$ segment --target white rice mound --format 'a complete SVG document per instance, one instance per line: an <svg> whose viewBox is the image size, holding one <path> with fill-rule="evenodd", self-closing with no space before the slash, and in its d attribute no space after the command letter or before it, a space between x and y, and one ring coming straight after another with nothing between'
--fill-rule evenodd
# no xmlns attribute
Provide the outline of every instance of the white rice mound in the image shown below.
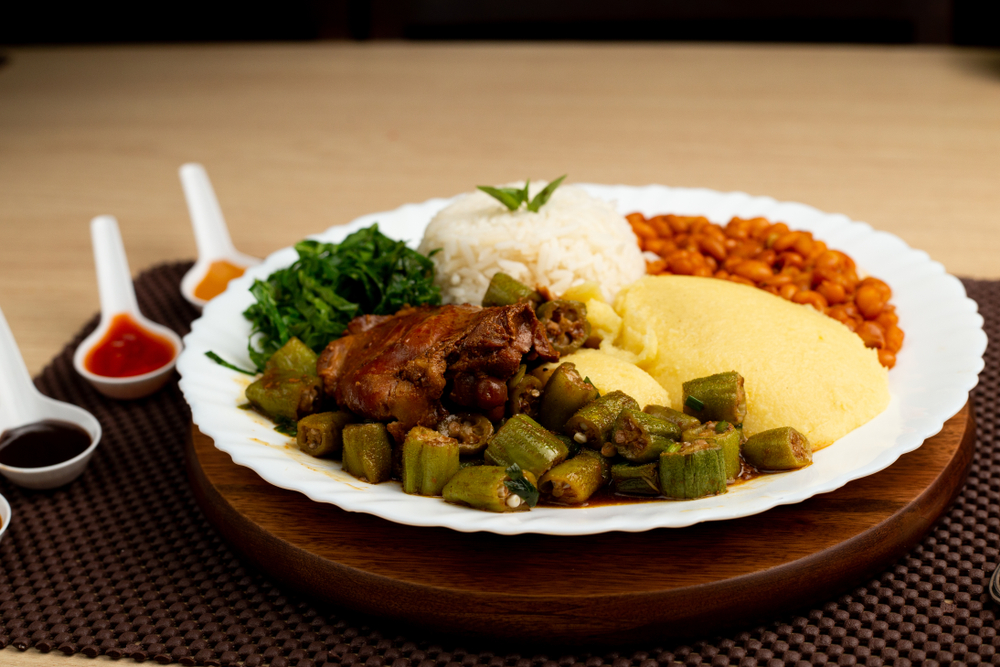
<svg viewBox="0 0 1000 667"><path fill-rule="evenodd" d="M442 290L443 302L480 304L493 274L503 272L532 287L545 286L558 296L572 286L588 282L598 282L607 301L611 303L619 290L645 275L645 261L629 223L610 203L592 196L579 187L562 185L536 214L523 206L513 213L490 195L478 190L461 196L437 214L428 225L418 249L425 254L440 248L432 257L436 268L436 281ZM546 186L545 182L530 183L530 197ZM522 182L503 187L524 187Z"/></svg>

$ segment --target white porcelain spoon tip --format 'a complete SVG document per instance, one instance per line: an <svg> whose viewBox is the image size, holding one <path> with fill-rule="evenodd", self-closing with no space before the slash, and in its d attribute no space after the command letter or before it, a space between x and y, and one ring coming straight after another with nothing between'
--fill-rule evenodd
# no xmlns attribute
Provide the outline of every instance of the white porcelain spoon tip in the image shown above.
<svg viewBox="0 0 1000 667"><path fill-rule="evenodd" d="M243 270L260 262L257 258L241 253L234 247L220 206L206 171L202 165L195 163L188 163L181 166L179 172L194 231L198 254L197 261L181 280L181 291L186 300L198 307L203 307L228 280ZM213 270L213 264L220 273L216 278L214 289L206 284L204 291L199 288Z"/></svg>
<svg viewBox="0 0 1000 667"><path fill-rule="evenodd" d="M14 483L27 488L42 489L54 488L69 483L81 474L100 442L102 430L99 422L91 413L77 406L47 397L37 390L25 365L5 317L0 310L0 366L5 372L0 373L0 434L19 427L47 420L70 423L83 429L90 439L90 444L83 452L66 460L41 467L21 467L0 463L0 472ZM0 535L10 519L10 509L4 501L0 506L0 518L3 522Z"/></svg>
<svg viewBox="0 0 1000 667"><path fill-rule="evenodd" d="M139 309L117 221L113 216L103 215L91 220L91 231L101 304L101 320L95 331L80 344L74 356L74 368L100 392L112 398L129 399L144 397L156 391L168 381L183 345L179 336L170 329L145 318ZM126 368L120 374L100 374L87 366L92 351L102 345L116 323L124 324L122 317L133 322L139 330L138 334L126 333L120 338L106 343L122 350L121 356L126 364L133 360L128 358L141 342L144 334L151 336L153 344L166 342L172 349L172 356L160 365L146 372L129 372Z"/></svg>

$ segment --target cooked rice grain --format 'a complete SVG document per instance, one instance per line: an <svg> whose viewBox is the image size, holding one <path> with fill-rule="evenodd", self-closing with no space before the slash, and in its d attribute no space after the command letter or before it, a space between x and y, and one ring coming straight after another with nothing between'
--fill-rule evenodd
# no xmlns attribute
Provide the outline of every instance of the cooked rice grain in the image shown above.
<svg viewBox="0 0 1000 667"><path fill-rule="evenodd" d="M501 271L530 286L544 285L557 295L582 282L599 282L606 299L611 302L619 290L645 275L645 261L631 227L610 203L593 197L578 187L562 186L555 191L548 203L535 213L522 209L512 212L490 196L478 190L462 196L435 216L429 224L419 247L422 253L441 248L433 257L444 303L480 303L493 275ZM531 183L531 196L544 187L546 182Z"/></svg>

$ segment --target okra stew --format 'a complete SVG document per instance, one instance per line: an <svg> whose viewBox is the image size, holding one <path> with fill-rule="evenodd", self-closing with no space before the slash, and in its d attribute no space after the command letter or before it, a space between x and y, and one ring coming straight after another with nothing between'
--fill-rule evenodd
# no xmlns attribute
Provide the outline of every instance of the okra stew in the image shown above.
<svg viewBox="0 0 1000 667"><path fill-rule="evenodd" d="M531 352L525 351L523 340L489 358L495 368L498 356L519 349L513 372L500 384L480 370L474 393L457 391L467 377L454 369L473 363L452 353L443 360L451 374L436 388L423 388L435 396L430 413L411 426L405 416L423 406L428 397L406 392L432 383L433 372L404 386L384 388L384 402L369 409L352 409L351 390L373 379L362 376L367 366L351 376L338 365L344 355L370 355L379 365L400 352L392 346L434 337L424 329L420 337L403 334L394 318L423 311L411 309L389 317L362 322L320 354L293 336L266 361L263 374L245 390L250 406L275 421L310 456L339 459L346 472L371 484L400 482L404 493L443 497L444 501L492 512L526 511L540 502L551 506L582 506L598 497L617 501L661 499L684 500L725 493L728 486L762 472L787 471L811 463L811 445L794 427L780 428L745 437L742 428L747 409L743 377L735 370L684 382L682 412L660 404L641 407L635 399L619 390L603 394L569 362L545 363L592 343L583 303L554 299L498 273L484 298L483 308L460 312L448 321L465 330L440 334L435 345L481 334L488 312L512 316L526 309L522 323L538 337ZM382 410L400 400L415 403L397 408L395 419L385 419ZM366 338L382 330L393 332L395 343ZM344 349L351 336L357 337L353 348ZM442 309L426 306L440 319Z"/></svg>

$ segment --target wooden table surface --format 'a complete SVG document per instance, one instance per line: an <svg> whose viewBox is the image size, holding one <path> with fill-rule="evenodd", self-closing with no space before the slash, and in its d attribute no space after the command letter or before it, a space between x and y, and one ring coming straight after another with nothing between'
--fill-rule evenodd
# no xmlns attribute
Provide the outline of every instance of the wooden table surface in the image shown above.
<svg viewBox="0 0 1000 667"><path fill-rule="evenodd" d="M930 47L655 44L417 44L355 43L12 49L0 73L0 303L32 373L36 375L99 308L87 222L99 213L118 216L133 274L158 263L193 258L196 251L176 168L192 160L207 166L238 249L262 257L309 234L368 213L469 190L478 184L569 175L568 181L703 187L798 201L864 221L899 236L960 276L1000 279L1000 54L994 51ZM0 654L3 665L44 665L86 660L5 649Z"/></svg>

